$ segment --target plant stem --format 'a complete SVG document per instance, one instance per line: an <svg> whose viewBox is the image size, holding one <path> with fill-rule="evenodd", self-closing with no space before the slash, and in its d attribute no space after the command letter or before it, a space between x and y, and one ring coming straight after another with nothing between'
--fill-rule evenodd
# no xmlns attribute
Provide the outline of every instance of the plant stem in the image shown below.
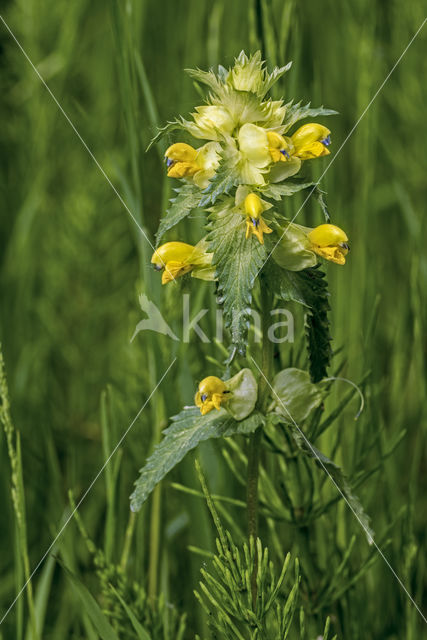
<svg viewBox="0 0 427 640"><path fill-rule="evenodd" d="M262 434L262 427L259 427L253 434L250 439L248 455L247 484L247 506L248 528L248 537L256 540L258 531L258 488L259 468ZM262 333L262 362L261 367L265 377L262 376L259 381L258 407L261 412L265 413L267 409L269 396L269 387L267 381L271 376L273 361L273 344L269 338L268 333L271 305L272 301L271 296L261 277L261 311ZM253 606L255 607L257 592L256 578L257 568L257 561L256 559L251 581Z"/></svg>

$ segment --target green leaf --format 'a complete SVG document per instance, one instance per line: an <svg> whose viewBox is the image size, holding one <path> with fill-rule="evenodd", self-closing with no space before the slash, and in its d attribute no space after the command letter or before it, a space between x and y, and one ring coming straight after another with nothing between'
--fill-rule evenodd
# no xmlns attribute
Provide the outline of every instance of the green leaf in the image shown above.
<svg viewBox="0 0 427 640"><path fill-rule="evenodd" d="M275 270L275 277L280 277L280 295L284 301L294 301L305 306L308 310L306 317L306 332L307 336L311 378L313 382L318 382L327 375L327 367L329 366L332 354L330 343L328 312L330 308L328 299L329 295L324 273L318 266L295 272L279 269Z"/></svg>
<svg viewBox="0 0 427 640"><path fill-rule="evenodd" d="M118 636L98 604L92 595L83 583L68 569L63 564L62 566L64 571L74 591L78 597L83 608L86 612L93 624L97 632L102 640L119 640Z"/></svg>
<svg viewBox="0 0 427 640"><path fill-rule="evenodd" d="M189 183L175 190L178 195L170 200L171 204L167 211L165 216L161 220L156 236L156 247L158 247L162 238L166 232L188 216L199 205L201 192L197 186L191 183Z"/></svg>
<svg viewBox="0 0 427 640"><path fill-rule="evenodd" d="M214 176L210 181L209 185L202 192L202 196L199 205L201 207L205 207L214 204L220 196L228 194L232 188L238 184L239 180L236 170L236 161L234 157L228 159L223 156Z"/></svg>
<svg viewBox="0 0 427 640"><path fill-rule="evenodd" d="M149 144L146 151L149 151L153 145L157 143L162 138L167 134L175 130L184 128L182 124L179 120L175 120L167 123L166 125L158 129L158 131Z"/></svg>
<svg viewBox="0 0 427 640"><path fill-rule="evenodd" d="M326 222L330 222L330 216L328 208L326 201L324 197L324 192L321 191L317 185L313 190L313 195L314 197L318 202L321 208L325 218Z"/></svg>
<svg viewBox="0 0 427 640"><path fill-rule="evenodd" d="M245 234L245 217L231 208L210 214L210 231L207 239L209 243L209 251L213 252L213 263L216 268L216 275L218 282L219 301L224 307L226 326L230 329L232 343L237 346L239 353L244 354L246 349L248 328L252 299L252 291L257 274L264 264L267 254L266 247L259 242L254 236L246 239Z"/></svg>
<svg viewBox="0 0 427 640"><path fill-rule="evenodd" d="M283 124L285 128L284 131L285 133L298 121L305 118L315 118L319 116L323 116L336 115L338 112L334 110L326 109L323 106L318 108L311 108L309 103L301 107L301 102L294 104L291 102L286 105L287 108L285 118Z"/></svg>
<svg viewBox="0 0 427 640"><path fill-rule="evenodd" d="M311 412L323 402L323 395L318 386L312 383L307 372L296 368L288 368L279 372L275 377L273 383L273 387L275 394L273 394L273 401L276 411L280 413L286 422L299 424L308 417Z"/></svg>
<svg viewBox="0 0 427 640"><path fill-rule="evenodd" d="M237 434L249 434L256 430L263 423L264 417L259 413L254 413L244 420L237 422L229 415L225 409L215 410L202 417L199 408L191 407L184 410L172 419L172 424L163 432L165 436L148 459L146 465L140 470L140 476L136 482L134 491L130 497L132 511L138 511L153 489L185 456L188 452L196 447L200 442L213 438L227 437Z"/></svg>
<svg viewBox="0 0 427 640"><path fill-rule="evenodd" d="M263 196L271 198L275 200L280 200L284 196L290 196L302 190L307 189L316 185L316 182L293 182L287 181L282 184L270 184L260 188L259 190Z"/></svg>
<svg viewBox="0 0 427 640"><path fill-rule="evenodd" d="M196 69L190 69L188 68L184 70L194 81L207 85L210 89L216 93L222 90L223 86L223 83L219 77L215 74L213 70L205 71L198 68Z"/></svg>

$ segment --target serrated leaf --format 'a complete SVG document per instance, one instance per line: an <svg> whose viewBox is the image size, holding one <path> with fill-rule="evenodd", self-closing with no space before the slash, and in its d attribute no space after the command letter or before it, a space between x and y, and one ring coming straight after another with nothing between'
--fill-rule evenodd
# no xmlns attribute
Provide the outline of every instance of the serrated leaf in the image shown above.
<svg viewBox="0 0 427 640"><path fill-rule="evenodd" d="M252 300L252 291L257 274L264 264L267 254L266 248L253 236L246 240L245 233L245 217L231 208L210 215L210 231L208 237L209 251L213 252L213 263L216 268L216 274L218 281L219 302L224 306L226 326L230 329L232 342L241 354L245 353L250 312Z"/></svg>
<svg viewBox="0 0 427 640"><path fill-rule="evenodd" d="M165 216L161 220L156 236L156 248L158 247L162 238L166 232L188 216L199 205L201 192L199 188L193 184L186 184L176 190L178 195L170 200L170 206L167 211Z"/></svg>
<svg viewBox="0 0 427 640"><path fill-rule="evenodd" d="M158 129L158 131L149 144L146 151L149 151L153 145L157 143L162 138L167 134L177 129L183 129L183 125L179 120L175 120L167 123L166 125Z"/></svg>
<svg viewBox="0 0 427 640"><path fill-rule="evenodd" d="M311 108L309 103L301 107L301 102L294 104L291 102L286 105L286 113L283 125L285 127L284 132L286 132L298 121L305 118L315 118L319 116L324 116L335 115L339 112L330 109L326 109L322 106L317 108Z"/></svg>
<svg viewBox="0 0 427 640"><path fill-rule="evenodd" d="M235 159L229 159L222 157L222 158L214 176L210 181L209 185L203 190L199 205L201 207L212 205L217 201L220 196L228 194L232 188L238 184L238 176L236 169Z"/></svg>
<svg viewBox="0 0 427 640"><path fill-rule="evenodd" d="M293 182L287 181L282 184L270 184L260 188L259 190L263 196L271 198L275 200L280 200L284 196L290 196L302 190L315 186L316 183L312 182Z"/></svg>
<svg viewBox="0 0 427 640"><path fill-rule="evenodd" d="M207 85L210 89L216 93L222 89L223 83L219 77L215 74L213 70L205 71L198 68L196 69L190 69L188 68L184 70L194 81Z"/></svg>
<svg viewBox="0 0 427 640"><path fill-rule="evenodd" d="M332 352L330 340L328 313L329 309L329 295L324 273L317 266L294 272L283 269L275 270L275 277L280 277L280 295L284 301L294 301L305 306L308 310L306 317L306 332L307 336L310 366L310 374L313 382L318 382L327 375L327 368L330 363Z"/></svg>
<svg viewBox="0 0 427 640"><path fill-rule="evenodd" d="M160 444L156 446L152 454L148 459L146 465L140 470L140 476L136 482L134 491L130 497L132 511L138 511L153 489L185 456L189 451L193 449L201 442L212 438L227 437L237 434L249 434L256 430L263 422L263 416L259 413L254 413L244 420L236 422L225 409L216 410L202 416L199 409L194 407L183 410L179 415L172 417L172 424L164 432L164 437Z"/></svg>
<svg viewBox="0 0 427 640"><path fill-rule="evenodd" d="M262 85L262 90L260 94L262 98L271 88L292 66L292 62L288 62L285 66L281 67L275 67L270 75L266 72L264 81Z"/></svg>

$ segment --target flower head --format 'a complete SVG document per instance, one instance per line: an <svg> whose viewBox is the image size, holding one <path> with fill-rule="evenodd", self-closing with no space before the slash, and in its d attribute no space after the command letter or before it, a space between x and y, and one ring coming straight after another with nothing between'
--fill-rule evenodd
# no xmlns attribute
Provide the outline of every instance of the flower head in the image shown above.
<svg viewBox="0 0 427 640"><path fill-rule="evenodd" d="M338 264L345 265L345 257L349 251L348 238L344 231L335 225L331 224L322 224L317 227L308 233L308 238L311 244L311 247L314 252L324 258Z"/></svg>
<svg viewBox="0 0 427 640"><path fill-rule="evenodd" d="M162 280L162 284L165 284L180 277L191 271L193 276L203 279L214 279L208 276L207 271L210 271L210 267L212 260L212 254L205 252L205 243L202 241L195 246L181 242L168 242L160 246L153 254L151 261L157 271L163 269Z"/></svg>
<svg viewBox="0 0 427 640"><path fill-rule="evenodd" d="M246 219L246 240L252 235L255 235L261 244L264 244L263 234L270 234L273 230L266 224L262 218L262 214L265 209L262 200L254 193L249 193L244 200L244 207L247 218Z"/></svg>
<svg viewBox="0 0 427 640"><path fill-rule="evenodd" d="M324 126L316 123L310 123L302 126L291 136L291 139L294 150L293 155L303 160L315 158L330 154L328 147L331 143L330 134L330 130Z"/></svg>
<svg viewBox="0 0 427 640"><path fill-rule="evenodd" d="M172 145L166 150L165 157L168 171L167 172L168 177L177 178L190 178L202 189L207 187L209 183L209 179L214 175L219 163L218 151L220 150L220 145L216 142L210 142L196 150L192 146L185 143L176 143Z"/></svg>
<svg viewBox="0 0 427 640"><path fill-rule="evenodd" d="M345 257L349 251L348 238L344 231L335 225L329 224L323 224L313 229L292 223L286 223L282 236L272 255L274 259L281 267L291 271L296 271L315 266L318 255L328 260L341 265L345 264Z"/></svg>
<svg viewBox="0 0 427 640"><path fill-rule="evenodd" d="M192 146L185 143L175 143L166 150L165 156L167 168L168 169L167 173L169 177L178 178L192 176L200 169L196 163L197 151Z"/></svg>
<svg viewBox="0 0 427 640"><path fill-rule="evenodd" d="M199 383L198 390L195 396L195 403L200 409L201 414L204 415L214 409L220 410L221 403L225 401L229 392L224 381L215 376L208 376Z"/></svg>

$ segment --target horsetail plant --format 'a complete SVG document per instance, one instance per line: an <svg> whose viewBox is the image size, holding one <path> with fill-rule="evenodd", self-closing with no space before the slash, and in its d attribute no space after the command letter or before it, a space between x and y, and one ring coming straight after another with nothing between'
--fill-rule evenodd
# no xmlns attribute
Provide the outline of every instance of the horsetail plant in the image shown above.
<svg viewBox="0 0 427 640"><path fill-rule="evenodd" d="M167 175L180 181L168 211L160 223L152 263L162 274L162 283L177 287L177 278L197 277L216 283L211 289L223 311L229 334L229 354L222 371L208 371L195 389L194 406L185 407L173 420L143 468L131 497L131 510L138 511L156 485L200 442L215 438L247 437L246 482L249 543L240 551L221 530L215 563L216 577L204 571L198 599L209 613L215 631L225 638L287 638L296 602L299 581L298 570L284 610L278 610L276 622L264 626L260 621L282 587L284 573L276 584L272 576L268 587L275 595L268 596L264 572L271 572L267 552L258 537L259 486L266 484L266 474L260 476L260 462L266 444L285 436L310 465L315 461L336 485L361 522L370 541L372 536L367 517L340 468L313 446L305 433L312 418L321 416L323 404L332 387L328 372L332 354L328 321L329 295L321 260L345 265L350 243L344 230L330 222L324 202L319 198L327 220L314 228L301 225L282 214L285 199L299 192L319 196L318 184L302 176L305 165L331 153L332 136L322 119L337 112L268 97L269 89L290 69L290 63L269 73L259 51L249 57L242 51L230 70L220 66L217 71L188 70L192 80L209 88L206 104L196 107L189 120L181 117L161 128L152 145L164 135L179 131L179 138L164 153ZM270 314L279 301L296 303L305 309L309 372L293 367L277 370L282 356L269 331ZM174 228L196 209L205 213L205 234L194 247ZM259 362L252 356L258 351L249 331L249 319L252 312L260 314L262 338ZM239 594L245 582L247 590L244 611ZM162 245L165 234L174 229L173 238ZM214 504L203 487L212 513ZM248 635L241 629L246 625L252 630ZM289 505L277 507L282 515Z"/></svg>

